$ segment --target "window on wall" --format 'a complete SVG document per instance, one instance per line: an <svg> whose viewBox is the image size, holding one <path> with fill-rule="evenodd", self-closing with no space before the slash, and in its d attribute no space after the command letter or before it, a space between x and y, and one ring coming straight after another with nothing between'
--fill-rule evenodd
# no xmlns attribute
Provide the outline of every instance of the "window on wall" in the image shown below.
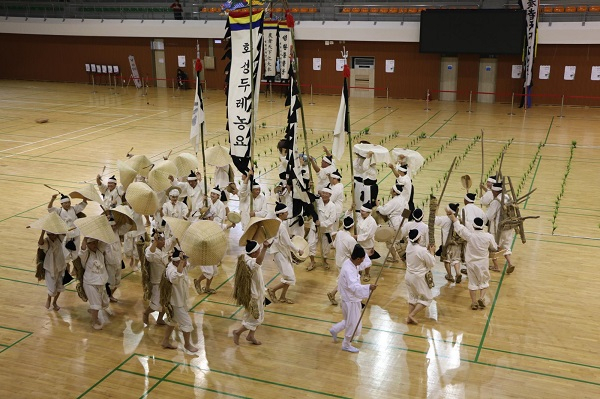
<svg viewBox="0 0 600 399"><path fill-rule="evenodd" d="M370 69L374 68L375 62L375 57L352 57L352 68L359 68Z"/></svg>

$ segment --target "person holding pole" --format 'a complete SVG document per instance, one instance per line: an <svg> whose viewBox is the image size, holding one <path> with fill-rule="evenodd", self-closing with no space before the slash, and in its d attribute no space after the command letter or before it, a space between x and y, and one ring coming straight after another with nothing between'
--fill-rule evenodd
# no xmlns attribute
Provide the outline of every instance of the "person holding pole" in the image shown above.
<svg viewBox="0 0 600 399"><path fill-rule="evenodd" d="M406 268L405 281L408 293L408 314L406 320L406 324L418 324L415 318L417 314L430 305L433 299L433 294L426 281L425 274L433 268L436 262L434 257L435 249L435 244L430 245L426 248L418 243L422 234L418 229L411 229L408 235L409 241L406 251Z"/></svg>
<svg viewBox="0 0 600 399"><path fill-rule="evenodd" d="M363 270L371 265L371 261L366 255L365 251L360 245L356 244L351 254L351 257L343 263L338 280L338 287L342 300L342 306L343 320L331 327L329 331L332 336L334 344L338 340L337 335L343 330L345 330L342 346L342 350L354 353L359 352L359 349L351 345L351 341L353 337L352 333L356 330L356 335L360 335L361 325L360 319L361 311L361 300L368 297L377 287L375 284L360 284L359 270Z"/></svg>

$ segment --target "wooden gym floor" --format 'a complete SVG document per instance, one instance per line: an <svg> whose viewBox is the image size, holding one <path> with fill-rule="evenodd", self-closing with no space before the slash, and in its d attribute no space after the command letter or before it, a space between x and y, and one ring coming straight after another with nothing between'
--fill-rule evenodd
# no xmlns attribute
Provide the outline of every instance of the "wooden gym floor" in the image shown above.
<svg viewBox="0 0 600 399"><path fill-rule="evenodd" d="M447 284L441 263L434 270L436 301L419 317L420 325L408 326L403 322L406 315L406 294L401 263L385 269L365 317L359 355L347 353L331 341L327 329L341 318L341 308L330 305L325 294L336 282L336 269L306 272L303 265L296 267L298 284L289 290L295 305L271 304L257 335L263 346L233 345L231 331L239 325L242 309L232 304L231 292L240 226L230 233L230 249L212 286L219 290L214 296L192 294L189 309L195 324L193 339L200 347L198 354L160 348L163 328L154 324L143 328L141 274L125 268L118 303L110 305L115 313L100 332L92 330L86 304L77 297L72 283L58 301L62 308L59 312L45 310L46 289L34 279L34 258L39 232L24 227L44 214L52 193L43 183L68 193L94 178L106 164L105 177L115 173L116 160L123 159L129 149L157 160L173 149L173 154L192 150L188 142L193 92L174 93L169 89L149 89L147 97L134 88L112 90L81 85L32 82L0 81L0 182L5 199L0 211L0 397L13 398L145 398L179 397L324 398L600 397L599 326L596 315L600 285L596 263L600 256L600 211L598 206L600 165L600 109L566 108L562 119L558 108L539 106L510 115L509 104L474 104L471 114L466 103L432 103L427 111L423 101L389 100L351 98L352 131L371 129L363 138L390 148L411 146L430 159L414 180L416 191L415 202L420 206L432 190L440 195L440 182L455 155L460 163L453 174L443 201L463 202L460 175L469 174L477 186L481 172L481 144L475 137L485 130L485 173L494 172L502 150L506 146L503 170L521 194L538 189L522 207L523 214L541 216L526 223L527 244L515 240L513 258L517 268L514 274L493 273L485 310L470 311L467 284ZM263 94L259 107L257 153L261 185L268 194L277 180L275 146L287 119L283 101L276 93L272 102ZM314 106L304 102L311 155L322 156L322 145L330 146L340 97L314 96ZM226 143L224 95L218 90L205 93L208 146ZM379 176L381 191L386 199L393 179L384 167ZM270 283L279 279L272 258L264 266L265 280ZM347 158L338 164L349 195L350 174ZM86 211L87 215L100 213L94 203ZM39 117L49 118L49 124L35 124Z"/></svg>

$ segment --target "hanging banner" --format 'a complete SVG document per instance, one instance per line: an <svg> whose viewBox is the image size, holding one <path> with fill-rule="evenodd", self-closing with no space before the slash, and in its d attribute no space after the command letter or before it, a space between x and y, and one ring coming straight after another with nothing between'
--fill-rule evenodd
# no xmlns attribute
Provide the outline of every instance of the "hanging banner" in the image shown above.
<svg viewBox="0 0 600 399"><path fill-rule="evenodd" d="M135 85L137 89L140 89L142 86L141 80L139 74L133 54L132 56L131 54L128 58L130 64L131 72L131 78L133 78L134 82Z"/></svg>
<svg viewBox="0 0 600 399"><path fill-rule="evenodd" d="M538 14L539 0L520 0L521 5L524 10L526 10L526 49L524 53L525 76L524 87L527 87L531 85L533 70L533 66L535 54Z"/></svg>
<svg viewBox="0 0 600 399"><path fill-rule="evenodd" d="M277 43L278 21L274 20L264 20L264 38L265 42L264 47L264 64L265 62L264 76L267 81L273 81L276 75L277 47Z"/></svg>
<svg viewBox="0 0 600 399"><path fill-rule="evenodd" d="M253 131L252 127L254 116L257 112L261 76L263 39L262 34L263 10L254 10L251 18L247 10L231 11L228 16L227 33L230 39L226 56L230 54L231 60L228 66L227 117L227 129L229 131L230 151L235 167L243 174L247 172L250 159ZM254 88L250 86L253 78ZM253 48L251 52L251 41Z"/></svg>
<svg viewBox="0 0 600 399"><path fill-rule="evenodd" d="M281 78L283 80L289 80L289 74L291 50L291 33L286 21L279 21L279 30L278 34L279 44L279 59Z"/></svg>

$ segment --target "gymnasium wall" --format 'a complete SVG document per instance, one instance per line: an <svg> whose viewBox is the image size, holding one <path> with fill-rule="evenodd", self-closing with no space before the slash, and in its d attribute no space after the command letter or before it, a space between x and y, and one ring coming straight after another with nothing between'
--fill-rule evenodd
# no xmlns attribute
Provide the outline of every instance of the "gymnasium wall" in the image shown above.
<svg viewBox="0 0 600 399"><path fill-rule="evenodd" d="M13 79L76 82L88 82L89 78L83 67L85 63L119 65L125 77L130 73L127 57L134 54L141 76L153 77L151 41L155 38L163 38L165 43L165 61L168 80L175 77L178 55L186 55L188 77L193 78L196 39L160 35L164 31L158 31L156 36L136 37L142 31L131 29L132 36L125 37L103 36L81 36L46 34L0 33L0 79ZM336 38L326 45L324 40L313 40L316 34L303 23L297 28L298 38L296 43L300 62L300 79L305 94L309 93L311 83L315 94L339 94L341 90L341 74L335 71L335 59L339 57L343 45L351 56L375 56L375 96L385 97L387 88L391 98L403 98L424 99L429 88L432 92L432 99L436 99L440 73L440 56L435 54L421 54L418 50L418 42L414 40L414 26L407 26L405 30L399 30L397 41L380 41L346 40L340 43L338 27L328 22L329 30L324 37ZM591 33L579 24L570 24L570 29L555 25L540 30L540 42L534 72L534 95L547 94L556 96L534 98L534 103L560 104L562 94L582 97L600 95L600 81L590 81L591 67L600 64L600 43L584 44L588 42L600 41L600 35L592 39L586 35ZM510 102L510 93L521 93L521 79L511 79L511 65L521 63L520 56L500 56L498 60L496 102ZM479 56L460 54L458 70L458 101L468 101L469 91L477 91ZM224 73L225 61L221 61L225 43L214 43L214 39L199 39L202 55L206 54L209 43L213 42L216 69L203 72L209 89L222 89L224 85ZM572 81L564 81L563 76L565 65L577 65L576 79ZM600 105L600 100L581 98L568 98L566 104ZM539 65L551 65L550 80L538 80ZM347 37L356 37L356 31L367 32L367 28L346 24ZM388 58L395 60L395 73L385 73L385 62ZM322 58L322 71L313 71L312 58ZM582 44L564 44L569 32L576 32L572 40ZM549 33L548 29L560 30L564 35ZM3 22L0 32L10 31ZM363 39L371 38L372 33L363 35ZM30 24L12 24L14 28ZM371 24L374 33L380 29ZM204 33L215 30L214 25ZM67 30L75 34L79 30Z"/></svg>

